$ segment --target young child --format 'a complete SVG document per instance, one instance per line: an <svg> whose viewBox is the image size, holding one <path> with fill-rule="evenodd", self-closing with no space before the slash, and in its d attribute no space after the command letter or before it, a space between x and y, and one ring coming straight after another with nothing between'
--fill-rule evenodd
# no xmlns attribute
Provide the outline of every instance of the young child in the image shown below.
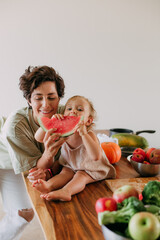
<svg viewBox="0 0 160 240"><path fill-rule="evenodd" d="M94 108L92 104L87 98L80 96L72 96L67 102L65 106L64 115L67 116L83 116L83 120L78 125L74 134L68 137L65 143L63 143L61 150L61 155L59 159L59 162L63 167L60 173L54 176L47 181L40 179L33 182L33 186L43 194L39 195L46 200L55 200L70 201L72 196L80 192L84 189L87 184L101 180L107 178L115 178L116 173L114 167L110 163L102 149L98 140L95 134L92 130L93 122L95 116L95 112ZM36 141L43 141L45 133L40 127L35 135ZM63 115L56 114L54 117L63 118Z"/></svg>

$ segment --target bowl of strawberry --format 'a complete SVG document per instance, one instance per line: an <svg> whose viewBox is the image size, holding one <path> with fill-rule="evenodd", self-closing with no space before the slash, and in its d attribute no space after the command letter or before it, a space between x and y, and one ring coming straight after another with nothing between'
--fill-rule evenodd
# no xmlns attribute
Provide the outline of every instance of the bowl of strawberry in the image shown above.
<svg viewBox="0 0 160 240"><path fill-rule="evenodd" d="M160 174L160 149L158 148L149 148L146 150L145 150L141 148L138 148L134 150L132 155L128 156L127 158L130 162L132 166L141 176L146 177L156 176L156 175Z"/></svg>

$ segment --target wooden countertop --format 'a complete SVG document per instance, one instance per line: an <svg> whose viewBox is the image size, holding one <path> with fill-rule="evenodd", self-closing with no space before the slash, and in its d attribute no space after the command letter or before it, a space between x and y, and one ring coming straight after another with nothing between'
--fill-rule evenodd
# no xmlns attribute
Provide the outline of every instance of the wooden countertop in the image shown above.
<svg viewBox="0 0 160 240"><path fill-rule="evenodd" d="M49 202L40 198L40 193L35 189L31 185L27 178L27 172L22 174L23 175L27 190L31 200L33 204L33 207L37 215L44 233L46 240L103 240L104 238L101 229L101 227L98 223L97 214L95 210L95 204L96 200L104 196L108 197L112 197L112 192L107 186L105 180L94 183L87 185L85 189L80 193L72 197L72 200L69 202L63 202L57 201L53 202ZM125 157L122 157L120 161L114 165L116 169L116 179L124 179L135 178L140 177L138 173L131 167L131 165ZM97 133L103 133L107 134L107 131L102 130ZM124 180L118 180L123 181Z"/></svg>
<svg viewBox="0 0 160 240"><path fill-rule="evenodd" d="M27 173L23 174L27 189L29 195L33 204L34 209L37 214L45 236L46 240L81 240L100 240L104 239L103 236L100 225L98 224L97 215L95 208L95 203L98 198L106 196L111 198L112 193L109 189L105 183L105 180L90 184L86 186L85 190L77 195L73 196L71 202L62 202L58 201L54 202L49 202L40 198L39 193L36 189L33 188L27 178ZM132 168L130 164L123 156L118 163L114 165L116 169L118 179L131 178L139 177L138 173Z"/></svg>

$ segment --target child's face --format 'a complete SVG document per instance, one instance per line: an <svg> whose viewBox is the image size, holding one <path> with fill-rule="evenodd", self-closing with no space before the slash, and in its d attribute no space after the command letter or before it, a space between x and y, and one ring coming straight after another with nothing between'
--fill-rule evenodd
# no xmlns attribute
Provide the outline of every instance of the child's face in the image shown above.
<svg viewBox="0 0 160 240"><path fill-rule="evenodd" d="M77 99L73 99L69 101L68 102L66 105L64 113L64 115L69 116L83 116L84 118L84 123L88 123L86 122L91 118L90 115L90 108L89 104L85 99L81 98L75 98Z"/></svg>

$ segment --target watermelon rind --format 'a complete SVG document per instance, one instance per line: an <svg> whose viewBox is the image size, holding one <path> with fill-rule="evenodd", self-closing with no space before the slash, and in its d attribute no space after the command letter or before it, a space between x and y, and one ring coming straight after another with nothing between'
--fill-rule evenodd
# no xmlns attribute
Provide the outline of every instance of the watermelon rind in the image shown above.
<svg viewBox="0 0 160 240"><path fill-rule="evenodd" d="M63 137L67 137L73 134L74 134L74 130L77 125L78 125L80 121L83 121L84 117L85 116L81 116L80 120L79 121L72 131L65 133L62 135L60 136Z"/></svg>
<svg viewBox="0 0 160 240"><path fill-rule="evenodd" d="M76 125L75 127L74 125L74 128L72 130L61 135L61 137L67 137L73 134L74 134L75 128L79 123L79 122L83 120L84 118L82 115L79 121ZM48 130L44 125L41 119L42 118L38 118L38 122L42 129L46 132L48 131ZM50 120L49 118L48 120Z"/></svg>
<svg viewBox="0 0 160 240"><path fill-rule="evenodd" d="M45 128L42 122L41 118L38 118L38 122L41 128L46 132L49 130Z"/></svg>
<svg viewBox="0 0 160 240"><path fill-rule="evenodd" d="M63 137L67 137L75 133L74 132L73 130L69 132L62 135L60 136Z"/></svg>

